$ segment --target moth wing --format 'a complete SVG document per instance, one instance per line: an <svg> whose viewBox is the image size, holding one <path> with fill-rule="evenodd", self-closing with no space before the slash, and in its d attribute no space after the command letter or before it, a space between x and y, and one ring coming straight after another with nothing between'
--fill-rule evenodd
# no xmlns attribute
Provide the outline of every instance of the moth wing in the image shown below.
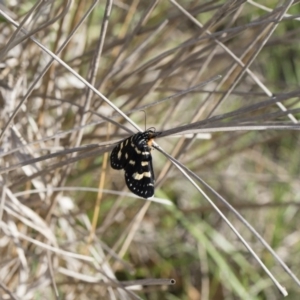
<svg viewBox="0 0 300 300"><path fill-rule="evenodd" d="M110 157L110 163L112 168L115 169L124 169L128 162L131 158L133 154L132 151L130 144L130 138L127 138L118 144L112 151Z"/></svg>
<svg viewBox="0 0 300 300"><path fill-rule="evenodd" d="M148 198L154 196L154 175L150 150L147 145L145 145L138 150L142 152L149 152L148 156L136 153L125 167L125 180L126 184L130 191L139 196L144 198Z"/></svg>

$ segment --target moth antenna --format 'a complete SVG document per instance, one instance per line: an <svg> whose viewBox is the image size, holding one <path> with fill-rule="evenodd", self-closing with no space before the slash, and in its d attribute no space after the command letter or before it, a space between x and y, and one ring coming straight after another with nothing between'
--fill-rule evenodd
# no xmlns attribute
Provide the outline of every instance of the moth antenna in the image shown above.
<svg viewBox="0 0 300 300"><path fill-rule="evenodd" d="M155 127L151 127L147 130L149 130L153 129L154 132L156 132L156 128Z"/></svg>
<svg viewBox="0 0 300 300"><path fill-rule="evenodd" d="M144 112L145 118L145 132L146 130L146 112L143 110L140 111Z"/></svg>

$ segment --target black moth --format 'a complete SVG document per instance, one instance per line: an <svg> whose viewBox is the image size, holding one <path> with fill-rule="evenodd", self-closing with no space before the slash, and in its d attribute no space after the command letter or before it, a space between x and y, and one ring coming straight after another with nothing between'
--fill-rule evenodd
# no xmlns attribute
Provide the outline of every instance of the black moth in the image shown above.
<svg viewBox="0 0 300 300"><path fill-rule="evenodd" d="M111 167L114 169L124 169L125 173L125 182L130 191L139 196L144 198L148 198L154 196L154 183L155 181L153 169L151 152L153 139L161 133L149 129L144 132L140 132L122 141L112 150L110 158Z"/></svg>

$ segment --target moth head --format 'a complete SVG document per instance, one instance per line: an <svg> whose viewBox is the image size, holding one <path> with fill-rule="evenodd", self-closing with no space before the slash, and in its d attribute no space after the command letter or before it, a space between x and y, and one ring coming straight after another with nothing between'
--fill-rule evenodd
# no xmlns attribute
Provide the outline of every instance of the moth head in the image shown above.
<svg viewBox="0 0 300 300"><path fill-rule="evenodd" d="M147 135L147 143L149 147L152 147L153 142L154 138L161 134L161 132L156 132L155 128L153 127L150 128L146 131Z"/></svg>

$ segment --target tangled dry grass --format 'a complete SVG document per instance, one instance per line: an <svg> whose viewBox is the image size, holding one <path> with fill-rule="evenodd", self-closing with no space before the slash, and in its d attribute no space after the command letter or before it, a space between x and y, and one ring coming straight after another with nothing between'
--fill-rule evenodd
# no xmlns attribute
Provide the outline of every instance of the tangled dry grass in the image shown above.
<svg viewBox="0 0 300 300"><path fill-rule="evenodd" d="M12 1L0 4L0 55L1 59L0 88L1 121L0 288L0 299L279 299L288 292L291 299L298 299L300 286L298 257L299 249L299 145L299 31L300 11L298 1L269 2L262 5L251 0L207 1L92 1ZM146 201L131 195L125 185L122 172L112 170L109 165L109 152L119 140L145 128L145 114L147 128L154 127L162 133L153 152L153 161L156 177L155 198ZM243 214L248 224L233 208Z"/></svg>

